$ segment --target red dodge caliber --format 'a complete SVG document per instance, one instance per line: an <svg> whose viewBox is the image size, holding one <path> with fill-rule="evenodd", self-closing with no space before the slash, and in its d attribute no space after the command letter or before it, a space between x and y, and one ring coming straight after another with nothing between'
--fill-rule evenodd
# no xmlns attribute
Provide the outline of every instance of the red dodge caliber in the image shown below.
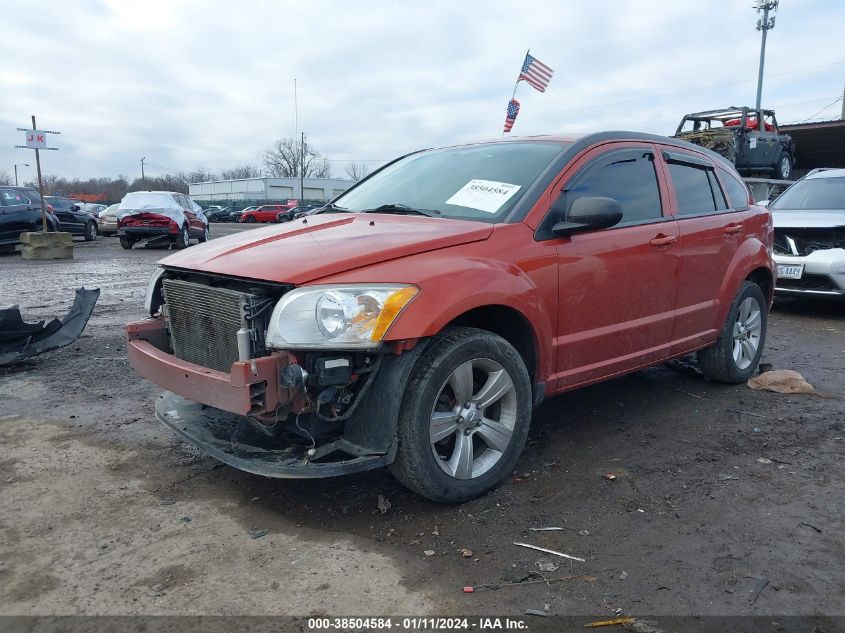
<svg viewBox="0 0 845 633"><path fill-rule="evenodd" d="M762 353L773 286L772 221L768 210L756 206L732 165L713 152L672 138L610 131L576 138L552 136L509 139L422 151L399 158L357 184L317 214L292 222L227 236L165 258L148 286L149 319L127 326L129 357L136 371L167 390L156 403L156 416L166 426L220 461L252 473L281 478L325 477L388 466L398 479L419 494L441 502L460 502L485 493L511 472L524 445L534 408L546 397L696 352L702 373L712 380L738 384L752 376Z"/></svg>

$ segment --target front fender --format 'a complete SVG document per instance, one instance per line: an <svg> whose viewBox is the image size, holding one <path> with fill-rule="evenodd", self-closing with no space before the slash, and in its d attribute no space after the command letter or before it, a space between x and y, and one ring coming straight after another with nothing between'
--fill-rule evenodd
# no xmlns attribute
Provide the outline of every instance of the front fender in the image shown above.
<svg viewBox="0 0 845 633"><path fill-rule="evenodd" d="M460 270L446 265L442 274L434 275L419 284L421 292L400 315L387 332L385 339L391 341L433 336L457 318L474 309L491 306L502 306L513 309L523 317L530 326L537 357L536 373L538 381L552 373L552 361L549 342L553 340L555 316L547 299L527 273L514 266L499 265L495 262L462 259L453 263L463 266Z"/></svg>

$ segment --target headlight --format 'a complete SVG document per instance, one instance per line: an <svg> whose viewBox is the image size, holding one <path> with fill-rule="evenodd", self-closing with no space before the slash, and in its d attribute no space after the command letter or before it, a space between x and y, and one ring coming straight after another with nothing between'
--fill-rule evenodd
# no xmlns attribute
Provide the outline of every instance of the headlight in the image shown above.
<svg viewBox="0 0 845 633"><path fill-rule="evenodd" d="M161 292L161 280L164 274L165 270L159 267L155 271L152 277L149 281L145 297L145 309L151 317L156 312L162 303Z"/></svg>
<svg viewBox="0 0 845 633"><path fill-rule="evenodd" d="M334 349L376 348L400 312L418 293L418 287L407 285L368 285L364 286L315 286L298 288L285 295L276 305L270 320L266 342L271 348L301 348L330 347Z"/></svg>

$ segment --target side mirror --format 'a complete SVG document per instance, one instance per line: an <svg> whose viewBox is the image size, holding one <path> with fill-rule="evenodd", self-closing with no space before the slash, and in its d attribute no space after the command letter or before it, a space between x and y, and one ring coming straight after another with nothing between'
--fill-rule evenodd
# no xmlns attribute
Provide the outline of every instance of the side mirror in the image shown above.
<svg viewBox="0 0 845 633"><path fill-rule="evenodd" d="M74 211L78 211L82 208L78 205L71 205L71 210Z"/></svg>
<svg viewBox="0 0 845 633"><path fill-rule="evenodd" d="M552 228L553 233L560 235L568 235L575 232L590 230L597 230L612 227L621 221L623 214L620 204L615 199L606 197L581 197L574 200L565 213L565 220L556 223ZM556 209L557 205L564 203L565 197L561 196L552 208L553 212L560 209Z"/></svg>

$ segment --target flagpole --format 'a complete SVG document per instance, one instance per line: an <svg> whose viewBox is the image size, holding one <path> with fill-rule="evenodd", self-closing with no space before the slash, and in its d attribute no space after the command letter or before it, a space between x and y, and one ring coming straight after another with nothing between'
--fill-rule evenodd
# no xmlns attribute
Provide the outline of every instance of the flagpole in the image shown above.
<svg viewBox="0 0 845 633"><path fill-rule="evenodd" d="M521 69L519 74L518 72L518 76L514 86L511 101L515 99L515 95L519 84L520 79L519 75L520 73L521 75ZM526 52L526 59L530 51L530 47ZM503 137L506 133L507 132L503 131L502 133ZM523 64L524 66L524 61Z"/></svg>
<svg viewBox="0 0 845 633"><path fill-rule="evenodd" d="M512 96L512 99L514 99L519 84L520 78L518 73L518 77L515 83ZM530 47L526 52L526 56L524 59L528 56L530 52ZM520 73L521 75L521 71L520 69Z"/></svg>

